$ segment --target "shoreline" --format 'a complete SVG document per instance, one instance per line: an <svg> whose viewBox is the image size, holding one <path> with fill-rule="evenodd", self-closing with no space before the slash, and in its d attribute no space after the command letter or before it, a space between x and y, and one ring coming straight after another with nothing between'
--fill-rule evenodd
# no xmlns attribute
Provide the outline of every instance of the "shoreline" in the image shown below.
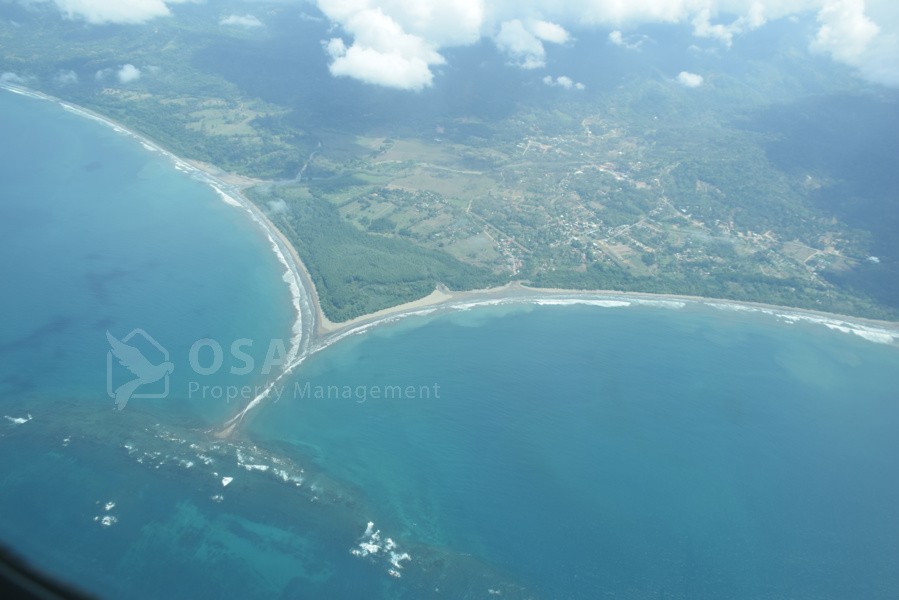
<svg viewBox="0 0 899 600"><path fill-rule="evenodd" d="M522 294L532 294L536 296L609 296L647 300L684 301L738 306L813 316L862 325L868 327L894 328L899 332L899 321L886 321L797 307L714 297L601 289L579 289L530 287L518 280L497 287L455 291L439 284L428 296L339 322L330 321L321 309L317 290L302 259L291 242L257 205L244 196L241 190L260 184L271 184L273 181L262 180L224 171L217 166L201 161L179 157L155 142L115 121L86 108L16 84L2 83L0 87L11 92L57 103L65 109L100 122L116 131L133 137L153 151L159 152L173 161L179 170L200 175L200 179L212 187L220 194L230 197L255 218L264 231L280 242L292 257L298 275L302 279L310 301L315 307L315 338L328 338L366 324L428 308L438 308L475 297L507 294L514 300L525 301Z"/></svg>
<svg viewBox="0 0 899 600"><path fill-rule="evenodd" d="M472 307L505 304L571 305L576 304L592 304L609 307L621 307L635 305L681 308L688 305L703 306L725 310L755 312L772 315L787 321L817 323L834 328L843 327L858 335L871 334L867 339L873 339L877 334L892 337L892 344L899 346L899 323L869 319L794 307L710 297L611 290L584 290L529 287L518 280L498 287L454 292L438 285L434 292L420 299L365 315L340 323L334 323L324 319L321 326L323 347L343 338L385 323L394 322L409 316L428 314L441 310L464 310Z"/></svg>
<svg viewBox="0 0 899 600"><path fill-rule="evenodd" d="M287 358L288 364L280 374L266 385L265 390L236 415L227 420L224 425L211 433L218 438L230 438L245 415L268 395L281 379L291 373L313 350L313 342L316 336L318 316L323 314L318 303L318 294L304 265L294 247L278 228L272 223L260 208L243 195L242 189L263 181L224 172L214 165L181 158L150 139L113 120L91 110L50 95L18 85L0 82L0 88L16 94L57 104L64 110L97 122L119 133L133 138L148 151L160 154L172 163L175 169L212 188L226 204L244 210L269 241L276 259L287 269L282 277L290 292L296 316L291 328L291 344Z"/></svg>
<svg viewBox="0 0 899 600"><path fill-rule="evenodd" d="M241 191L251 186L270 182L226 172L211 164L179 157L148 138L102 115L52 96L17 85L2 83L0 88L33 98L55 102L64 109L95 121L133 138L150 151L157 152L171 161L177 169L210 186L227 204L243 209L267 237L278 260L286 269L283 278L291 292L296 318L291 330L293 335L287 365L279 375L269 382L264 390L213 434L217 437L231 437L248 413L266 399L273 388L310 356L345 338L404 318L442 311L464 310L481 306L509 304L590 304L609 307L640 305L682 308L688 304L730 310L766 313L785 321L817 323L837 331L854 334L873 342L899 346L899 322L881 321L808 309L745 301L707 297L611 290L587 290L530 287L517 280L494 288L456 291L439 284L432 293L419 299L340 322L332 322L323 313L315 284L295 247L259 206L248 199Z"/></svg>
<svg viewBox="0 0 899 600"><path fill-rule="evenodd" d="M98 122L117 132L133 138L149 151L158 153L172 162L176 170L181 171L212 188L226 204L245 210L253 221L267 237L277 258L296 280L297 290L292 290L295 301L298 294L303 297L293 305L297 313L297 320L307 332L305 345L310 345L315 331L318 315L323 315L318 302L318 295L310 276L293 245L256 204L249 200L241 191L247 187L268 182L224 171L214 165L195 160L181 158L154 141L113 120L91 110L50 95L15 84L0 83L0 88L32 98L56 103L65 110ZM313 304L314 310L303 311L301 299ZM290 288L291 282L284 279Z"/></svg>

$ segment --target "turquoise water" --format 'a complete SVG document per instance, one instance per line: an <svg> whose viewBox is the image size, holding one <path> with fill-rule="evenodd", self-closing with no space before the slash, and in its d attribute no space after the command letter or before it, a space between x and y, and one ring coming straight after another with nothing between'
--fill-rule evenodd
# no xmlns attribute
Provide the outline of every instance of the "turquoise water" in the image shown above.
<svg viewBox="0 0 899 600"><path fill-rule="evenodd" d="M238 403L188 395L187 347L198 338L265 340L289 335L294 310L268 241L240 210L221 202L213 191L128 137L45 103L0 92L0 123L6 142L0 144L0 272L0 359L0 540L36 564L103 596L140 598L301 597L485 597L622 598L892 598L899 595L899 481L895 475L899 449L899 349L811 323L789 324L770 315L687 305L683 307L504 306L412 318L346 339L309 358L274 399L253 413L237 440L221 441L205 432L238 409ZM140 326L168 348L176 365L166 399L135 399L119 413L106 393L106 329L120 337ZM221 374L202 379L210 385L255 384L266 377ZM316 400L295 392L336 386L339 397ZM408 397L383 399L392 386L413 387ZM260 342L250 350L260 361L265 349ZM396 543L393 567L386 539Z"/></svg>
<svg viewBox="0 0 899 600"><path fill-rule="evenodd" d="M310 359L302 375L313 385L440 384L440 400L283 400L265 409L252 424L253 437L293 441L300 452L312 453L326 471L359 484L379 510L384 528L462 553L472 552L546 597L593 598L606 594L628 597L889 597L899 591L899 513L899 483L895 475L899 452L898 350L808 324L786 325L767 315L737 314L689 306L683 309L566 307L519 309L488 308L373 332Z"/></svg>
<svg viewBox="0 0 899 600"><path fill-rule="evenodd" d="M4 142L0 145L0 176L3 212L0 227L4 260L0 272L5 288L0 307L5 317L0 324L0 394L39 399L70 397L111 408L115 405L106 395L106 330L120 339L139 327L170 350L175 361L186 365L188 348L197 339L214 336L227 349L235 338L289 338L293 310L287 288L280 278L283 271L264 236L243 211L223 203L211 188L174 169L171 160L143 148L136 140L64 110L54 103L26 98L2 91L0 98ZM196 395L184 401L191 373L182 367L173 373L171 398L152 402L200 419L217 419L235 408ZM240 384L262 384L261 380L241 379ZM265 349L253 348L261 362Z"/></svg>

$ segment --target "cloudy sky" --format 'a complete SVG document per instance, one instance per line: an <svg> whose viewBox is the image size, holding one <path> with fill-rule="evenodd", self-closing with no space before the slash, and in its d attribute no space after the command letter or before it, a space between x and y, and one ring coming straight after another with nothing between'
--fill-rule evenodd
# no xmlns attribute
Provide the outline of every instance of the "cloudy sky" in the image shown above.
<svg viewBox="0 0 899 600"><path fill-rule="evenodd" d="M298 5L313 3L335 26L330 38L322 41L332 75L354 78L367 83L402 89L419 90L434 84L435 67L447 63L443 50L489 39L503 52L512 66L523 69L540 69L555 46L578 44L571 31L595 30L615 44L638 51L642 38L638 32L640 24L688 25L695 36L728 48L740 44L742 34L797 15L814 15L817 21L816 34L808 40L808 52L824 54L855 69L863 79L899 88L899 1L886 0L310 0L297 0ZM173 5L194 0L28 0L54 2L65 17L94 24L111 23L141 23L171 16ZM249 27L263 27L265 20L249 13L224 17L222 24ZM565 87L566 79L560 84L554 79L548 83Z"/></svg>

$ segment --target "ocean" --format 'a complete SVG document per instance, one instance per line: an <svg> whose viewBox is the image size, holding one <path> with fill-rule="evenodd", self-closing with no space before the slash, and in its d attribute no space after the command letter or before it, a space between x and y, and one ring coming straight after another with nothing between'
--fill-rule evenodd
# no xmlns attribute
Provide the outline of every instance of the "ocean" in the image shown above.
<svg viewBox="0 0 899 600"><path fill-rule="evenodd" d="M0 98L0 247L3 255L0 341L0 542L46 571L104 597L434 598L893 598L899 594L899 480L895 475L899 449L899 348L887 336L780 311L696 302L524 303L440 311L371 328L312 355L225 441L213 432L247 402L226 390L264 385L272 374L235 374L234 340L262 366L275 338L289 347L296 313L271 242L255 222L193 175L132 137L63 109L59 105L2 92ZM134 398L119 412L108 391L122 381L105 333L123 339L136 330L150 334L175 364L164 398ZM202 377L188 366L191 344L206 339L199 362L214 362L213 342L223 349L223 367Z"/></svg>
<svg viewBox="0 0 899 600"><path fill-rule="evenodd" d="M284 270L271 250L271 243L245 212L222 201L215 191L176 167L170 159L142 146L136 139L61 108L55 102L34 100L3 91L0 97L4 134L0 154L3 212L0 222L4 261L2 275L6 291L1 304L6 317L0 326L4 359L0 367L0 393L20 396L77 398L96 403L97 381L105 392L106 330L121 339L138 327L173 349L190 347L193 341L211 336L228 345L233 340L282 338L290 346L290 324L294 314L290 294L281 278ZM172 401L166 406L204 420L230 414L228 407L203 401ZM186 388L184 369L173 373L172 389ZM263 358L257 347L248 352Z"/></svg>

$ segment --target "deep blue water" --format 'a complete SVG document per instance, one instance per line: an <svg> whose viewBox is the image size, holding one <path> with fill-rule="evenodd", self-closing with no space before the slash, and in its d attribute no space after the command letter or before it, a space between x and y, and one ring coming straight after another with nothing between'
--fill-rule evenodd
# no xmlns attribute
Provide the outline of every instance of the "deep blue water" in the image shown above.
<svg viewBox="0 0 899 600"><path fill-rule="evenodd" d="M768 315L701 307L489 307L402 321L345 340L310 358L289 382L281 398L256 411L236 440L221 442L205 432L237 409L237 403L187 395L186 349L197 338L264 340L288 336L294 313L269 243L242 212L134 140L43 102L0 92L0 279L0 540L38 565L105 597L304 597L495 597L596 598L892 598L899 595L899 479L895 476L899 449L899 349L809 323L788 324ZM176 366L168 399L135 399L119 413L106 393L106 329L121 337L140 326L169 348ZM300 398L298 390L351 386L351 398ZM265 377L214 375L202 380L210 385L255 384ZM402 578L389 577L388 536L396 542ZM413 386L412 398L372 398L394 386ZM375 555L354 556L366 541L379 547ZM362 535L371 520L381 539Z"/></svg>

